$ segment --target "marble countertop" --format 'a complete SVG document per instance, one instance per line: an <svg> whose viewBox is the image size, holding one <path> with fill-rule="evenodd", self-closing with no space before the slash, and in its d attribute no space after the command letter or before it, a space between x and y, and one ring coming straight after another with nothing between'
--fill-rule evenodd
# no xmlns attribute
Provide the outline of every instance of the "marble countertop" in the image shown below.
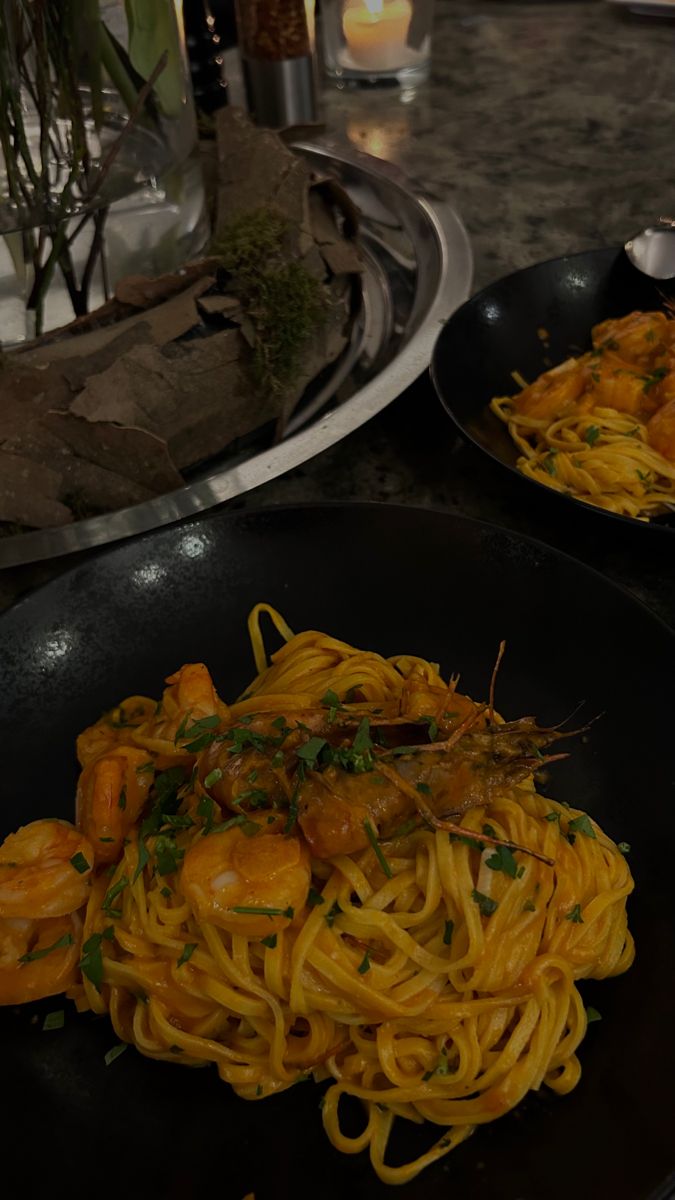
<svg viewBox="0 0 675 1200"><path fill-rule="evenodd" d="M322 89L323 115L329 140L349 144L399 165L430 198L450 199L460 211L472 239L475 258L475 287L541 259L624 240L660 215L675 213L675 20L637 17L602 0L510 4L504 0L437 0L431 80L407 103L397 89ZM457 437L425 376L376 419L309 463L231 503L230 507L249 508L300 501L369 500L431 506L495 522L541 539L582 559L625 586L671 623L675 623L675 541L594 517L563 504L541 504L520 481L501 471ZM0 601L49 575L48 564L0 576Z"/></svg>

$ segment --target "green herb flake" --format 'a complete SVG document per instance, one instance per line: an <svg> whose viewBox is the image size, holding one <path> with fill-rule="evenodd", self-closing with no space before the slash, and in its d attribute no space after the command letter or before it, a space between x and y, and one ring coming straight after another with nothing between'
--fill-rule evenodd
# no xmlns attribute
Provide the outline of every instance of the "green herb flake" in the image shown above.
<svg viewBox="0 0 675 1200"><path fill-rule="evenodd" d="M315 907L325 903L325 899L314 887L310 887L307 899L307 903L309 907Z"/></svg>
<svg viewBox="0 0 675 1200"><path fill-rule="evenodd" d="M366 834L380 866L388 880L393 878L393 872L379 844L375 830L369 821L365 820L363 824Z"/></svg>
<svg viewBox="0 0 675 1200"><path fill-rule="evenodd" d="M588 1024L602 1020L602 1016L598 1010L592 1006L588 1006L586 1009L586 1015Z"/></svg>
<svg viewBox="0 0 675 1200"><path fill-rule="evenodd" d="M284 910L279 908L260 906L236 906L230 910L236 914L249 915L265 915L271 917L279 916L292 919L294 915L294 909L290 906Z"/></svg>
<svg viewBox="0 0 675 1200"><path fill-rule="evenodd" d="M98 840L102 843L112 843L116 840L112 837L100 837Z"/></svg>
<svg viewBox="0 0 675 1200"><path fill-rule="evenodd" d="M545 816L545 820L549 822L556 822L560 825L560 820L561 814L557 811L554 810L549 812Z"/></svg>
<svg viewBox="0 0 675 1200"><path fill-rule="evenodd" d="M362 975L366 973L370 970L370 951L367 949L360 964L357 969L358 973Z"/></svg>
<svg viewBox="0 0 675 1200"><path fill-rule="evenodd" d="M154 770L154 760L150 759L148 761L135 768L137 775L148 773Z"/></svg>
<svg viewBox="0 0 675 1200"><path fill-rule="evenodd" d="M117 917L121 916L121 910L114 909L112 906L113 902L125 889L129 885L129 881L126 876L122 876L106 893L100 907L109 917Z"/></svg>
<svg viewBox="0 0 675 1200"><path fill-rule="evenodd" d="M428 736L430 742L435 742L438 735L438 724L436 718L433 716L424 715L420 719L428 725Z"/></svg>
<svg viewBox="0 0 675 1200"><path fill-rule="evenodd" d="M204 822L203 832L205 836L210 832L213 826L215 810L214 801L210 796L205 795L200 797L197 807L197 815L203 818Z"/></svg>
<svg viewBox="0 0 675 1200"><path fill-rule="evenodd" d="M668 374L668 367L658 367L651 374L640 377L644 379L643 393L647 394L654 387L660 383Z"/></svg>
<svg viewBox="0 0 675 1200"><path fill-rule="evenodd" d="M584 434L584 440L589 446L593 446L600 436L600 429L596 426L592 425L587 428Z"/></svg>
<svg viewBox="0 0 675 1200"><path fill-rule="evenodd" d="M177 872L179 862L184 856L184 851L178 848L174 838L169 834L157 836L155 844L155 856L158 874L163 877Z"/></svg>
<svg viewBox="0 0 675 1200"><path fill-rule="evenodd" d="M18 960L20 964L26 964L40 960L56 950L72 945L74 941L72 934L66 933L51 945L42 949L32 951L21 956Z"/></svg>
<svg viewBox="0 0 675 1200"><path fill-rule="evenodd" d="M498 906L498 902L480 892L474 888L471 893L471 897L478 906L482 916L488 917L494 913Z"/></svg>
<svg viewBox="0 0 675 1200"><path fill-rule="evenodd" d="M622 855L626 855L630 853L631 847L629 843L625 842L621 842L617 844L617 848Z"/></svg>
<svg viewBox="0 0 675 1200"><path fill-rule="evenodd" d="M163 886L160 890L162 896L166 898L171 898L173 894L171 890L168 886Z"/></svg>
<svg viewBox="0 0 675 1200"><path fill-rule="evenodd" d="M445 921L443 937L443 944L447 946L451 946L454 930L454 921L450 919Z"/></svg>
<svg viewBox="0 0 675 1200"><path fill-rule="evenodd" d="M273 768L279 768L283 767L284 763L284 753L280 750L276 751L271 760L271 764Z"/></svg>
<svg viewBox="0 0 675 1200"><path fill-rule="evenodd" d="M275 949L277 945L277 934L275 933L261 939L261 943L270 949Z"/></svg>
<svg viewBox="0 0 675 1200"><path fill-rule="evenodd" d="M437 1065L435 1071L436 1075L445 1076L449 1075L450 1071L448 1060L447 1052L445 1048L443 1048L440 1053Z"/></svg>
<svg viewBox="0 0 675 1200"><path fill-rule="evenodd" d="M122 810L126 809L127 802L127 798L126 785L122 785L118 799L118 807Z"/></svg>
<svg viewBox="0 0 675 1200"><path fill-rule="evenodd" d="M306 742L296 748L295 753L298 758L310 769L315 769L318 757L321 752L328 743L324 738L313 736Z"/></svg>
<svg viewBox="0 0 675 1200"><path fill-rule="evenodd" d="M543 461L543 468L549 475L553 477L557 474L553 452L550 452Z"/></svg>
<svg viewBox="0 0 675 1200"><path fill-rule="evenodd" d="M259 1083L256 1087L256 1097L261 1097L263 1094L263 1089L261 1084Z"/></svg>
<svg viewBox="0 0 675 1200"><path fill-rule="evenodd" d="M204 779L204 787L209 788L222 779L222 770L216 766Z"/></svg>
<svg viewBox="0 0 675 1200"><path fill-rule="evenodd" d="M534 902L532 899L528 899L523 906L523 912L532 912L536 911L536 907Z"/></svg>
<svg viewBox="0 0 675 1200"><path fill-rule="evenodd" d="M417 791L424 795L431 795L431 789L429 785L423 782L417 782L416 787Z"/></svg>
<svg viewBox="0 0 675 1200"><path fill-rule="evenodd" d="M128 1049L128 1043L122 1042L112 1048L105 1054L104 1059L105 1065L109 1066Z"/></svg>
<svg viewBox="0 0 675 1200"><path fill-rule="evenodd" d="M485 860L485 865L492 870L502 872L511 878L516 878L518 869L518 865L510 848L504 845L496 846L493 854Z"/></svg>
<svg viewBox="0 0 675 1200"><path fill-rule="evenodd" d="M177 967L179 967L190 960L194 952L198 948L198 943L186 943L183 948L181 955L177 962Z"/></svg>
<svg viewBox="0 0 675 1200"><path fill-rule="evenodd" d="M82 853L78 851L69 861L70 863L78 873L83 874L91 869L91 865Z"/></svg>
<svg viewBox="0 0 675 1200"><path fill-rule="evenodd" d="M47 1013L43 1021L42 1031L51 1031L63 1028L65 1021L65 1015L64 1010L57 1010Z"/></svg>
<svg viewBox="0 0 675 1200"><path fill-rule="evenodd" d="M114 926L109 926L100 933L94 933L84 943L82 947L83 954L79 965L82 972L90 981L98 991L100 991L103 975L102 940L112 940L114 936Z"/></svg>
<svg viewBox="0 0 675 1200"><path fill-rule="evenodd" d="M422 1082L428 1082L433 1076L435 1072L434 1070L429 1070L424 1073L422 1077Z"/></svg>
<svg viewBox="0 0 675 1200"><path fill-rule="evenodd" d="M582 814L569 822L568 827L569 831L582 833L586 836L595 839L596 835L590 820L586 814Z"/></svg>
<svg viewBox="0 0 675 1200"><path fill-rule="evenodd" d="M578 902L568 914L567 914L565 919L573 923L584 923L581 913L581 908Z"/></svg>
<svg viewBox="0 0 675 1200"><path fill-rule="evenodd" d="M329 911L325 915L325 919L329 927L332 928L336 917L342 913L342 909L336 899L333 903Z"/></svg>

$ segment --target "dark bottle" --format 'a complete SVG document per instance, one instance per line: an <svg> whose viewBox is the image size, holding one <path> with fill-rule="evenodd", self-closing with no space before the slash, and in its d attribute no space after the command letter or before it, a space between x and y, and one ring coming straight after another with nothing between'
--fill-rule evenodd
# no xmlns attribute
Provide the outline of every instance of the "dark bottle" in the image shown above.
<svg viewBox="0 0 675 1200"><path fill-rule="evenodd" d="M198 109L209 114L228 103L227 85L223 72L223 55L226 48L234 44L236 38L233 9L233 0L183 0L183 13L186 41L195 102Z"/></svg>

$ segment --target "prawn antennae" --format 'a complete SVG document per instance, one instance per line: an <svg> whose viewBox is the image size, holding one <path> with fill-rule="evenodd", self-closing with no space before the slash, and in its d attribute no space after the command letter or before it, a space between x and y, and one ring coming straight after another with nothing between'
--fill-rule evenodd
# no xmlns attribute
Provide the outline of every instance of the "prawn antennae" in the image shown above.
<svg viewBox="0 0 675 1200"><path fill-rule="evenodd" d="M506 643L503 639L499 645L498 654L493 668L490 685L489 694L489 701L488 720L490 725L494 725L494 701L497 675L506 649Z"/></svg>

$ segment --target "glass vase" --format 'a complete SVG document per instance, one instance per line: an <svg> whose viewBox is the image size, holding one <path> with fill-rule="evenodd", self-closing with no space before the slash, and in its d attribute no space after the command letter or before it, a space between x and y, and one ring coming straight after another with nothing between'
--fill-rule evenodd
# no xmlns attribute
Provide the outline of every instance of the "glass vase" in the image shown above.
<svg viewBox="0 0 675 1200"><path fill-rule="evenodd" d="M205 195L197 153L197 130L183 37L182 0L0 0L0 343L9 346L66 323L103 304L123 275L171 272L199 252L208 235Z"/></svg>

